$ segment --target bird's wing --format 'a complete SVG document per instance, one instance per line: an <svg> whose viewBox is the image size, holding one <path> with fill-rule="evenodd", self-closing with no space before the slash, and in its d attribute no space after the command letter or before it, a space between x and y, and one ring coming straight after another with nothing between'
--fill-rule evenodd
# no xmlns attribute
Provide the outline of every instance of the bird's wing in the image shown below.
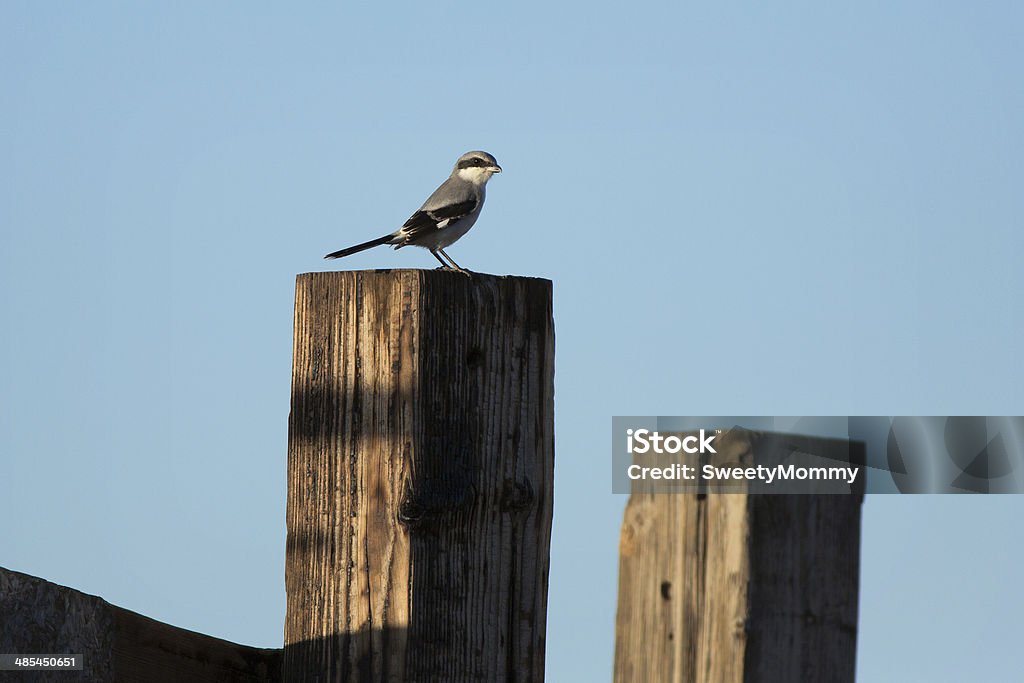
<svg viewBox="0 0 1024 683"><path fill-rule="evenodd" d="M425 210L421 208L409 218L401 228L407 242L416 240L416 238L435 230L443 228L453 222L462 218L476 210L479 204L479 197L470 197L460 201Z"/></svg>

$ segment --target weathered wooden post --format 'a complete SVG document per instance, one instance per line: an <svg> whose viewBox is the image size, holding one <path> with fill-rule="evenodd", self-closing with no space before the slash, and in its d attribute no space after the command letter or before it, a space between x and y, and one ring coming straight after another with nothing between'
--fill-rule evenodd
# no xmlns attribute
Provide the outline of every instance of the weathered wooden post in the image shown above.
<svg viewBox="0 0 1024 683"><path fill-rule="evenodd" d="M632 493L622 526L614 679L617 683L640 682L850 682L854 681L858 596L860 521L864 471L857 484L846 494L774 495L748 493L746 482L732 485L729 492ZM807 453L837 463L864 463L863 445L842 440L738 431L725 433L718 442L718 462L746 466L756 461L758 449L778 449L780 442L791 452Z"/></svg>
<svg viewBox="0 0 1024 683"><path fill-rule="evenodd" d="M284 677L286 681L541 681L543 673L553 474L553 331L550 281L441 271L398 270L302 274L296 280L292 404L289 427Z"/></svg>

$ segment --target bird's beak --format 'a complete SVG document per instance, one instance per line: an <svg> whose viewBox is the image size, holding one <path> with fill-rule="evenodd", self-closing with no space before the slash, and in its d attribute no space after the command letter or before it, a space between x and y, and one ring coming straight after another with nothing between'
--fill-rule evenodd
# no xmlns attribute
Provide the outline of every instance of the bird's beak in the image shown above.
<svg viewBox="0 0 1024 683"><path fill-rule="evenodd" d="M502 168L498 165L494 165L489 169L494 173L500 173L502 172Z"/></svg>

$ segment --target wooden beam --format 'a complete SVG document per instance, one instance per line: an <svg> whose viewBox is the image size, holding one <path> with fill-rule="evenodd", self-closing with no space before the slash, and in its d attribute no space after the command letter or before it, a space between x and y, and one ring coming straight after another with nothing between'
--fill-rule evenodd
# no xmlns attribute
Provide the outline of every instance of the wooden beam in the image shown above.
<svg viewBox="0 0 1024 683"><path fill-rule="evenodd" d="M731 493L633 493L626 507L620 542L620 566L614 678L618 683L652 681L677 682L802 682L854 680L858 598L861 489L838 495L759 495L744 493L742 484ZM719 437L717 464L759 462L756 449L777 447L779 436L790 447L835 462L863 463L863 446L846 441L734 431Z"/></svg>
<svg viewBox="0 0 1024 683"><path fill-rule="evenodd" d="M286 584L285 675L287 680L540 681L543 673L553 474L553 331L550 281L441 271L400 270L302 274L297 278L291 413L289 424Z"/></svg>
<svg viewBox="0 0 1024 683"><path fill-rule="evenodd" d="M155 621L142 615L114 606L99 598L28 575L0 568L0 652L7 654L82 654L84 670L25 673L0 672L1 680L64 680L170 683L179 681L249 683L280 683L282 650L248 647Z"/></svg>

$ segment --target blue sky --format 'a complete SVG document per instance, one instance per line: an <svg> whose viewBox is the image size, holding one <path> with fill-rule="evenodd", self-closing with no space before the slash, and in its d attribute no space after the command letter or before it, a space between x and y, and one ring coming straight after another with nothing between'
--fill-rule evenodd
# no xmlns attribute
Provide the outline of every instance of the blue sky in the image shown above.
<svg viewBox="0 0 1024 683"><path fill-rule="evenodd" d="M606 680L612 659L618 528L626 498L610 494L608 433L611 415L1024 414L1022 227L1022 10L1017 3L643 3L309 4L285 8L257 3L4 3L0 8L0 477L5 483L0 564L72 586L160 620L248 644L277 647L282 640L285 467L294 275L322 268L434 267L427 252L375 250L333 264L320 261L325 252L380 235L401 224L467 149L488 149L506 170L489 185L488 204L475 230L448 251L462 265L484 272L549 277L554 283L556 334L556 497L548 633L549 680ZM859 670L862 680L1004 679L1018 672L1015 652L1024 597L1019 586L1021 497L875 497L864 504Z"/></svg>

